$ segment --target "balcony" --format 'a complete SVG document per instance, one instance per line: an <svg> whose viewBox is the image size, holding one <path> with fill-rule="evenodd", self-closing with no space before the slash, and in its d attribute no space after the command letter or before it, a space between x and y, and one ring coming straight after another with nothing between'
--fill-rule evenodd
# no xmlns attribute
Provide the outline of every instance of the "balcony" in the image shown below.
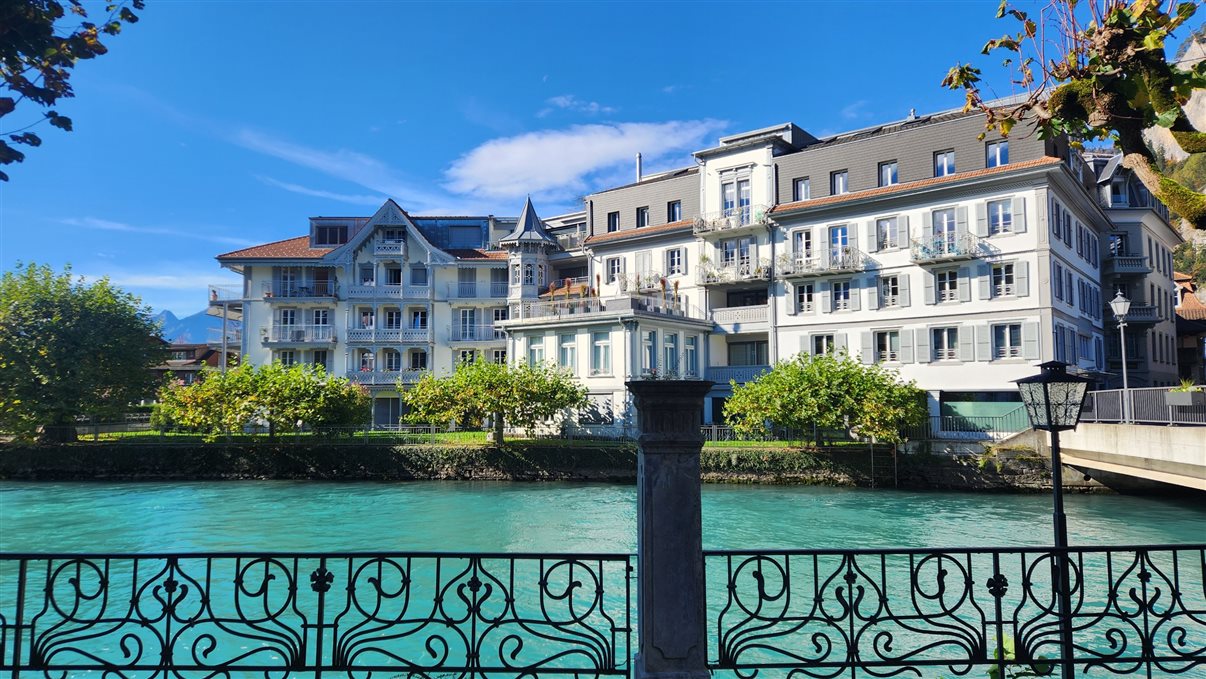
<svg viewBox="0 0 1206 679"><path fill-rule="evenodd" d="M649 272L630 274L617 277L615 281L621 292L639 292L644 293L659 292L663 290L663 284L670 286L664 275L659 272L649 271Z"/></svg>
<svg viewBox="0 0 1206 679"><path fill-rule="evenodd" d="M261 341L266 344L296 344L329 343L335 341L333 327L329 325L298 325L275 325L261 329Z"/></svg>
<svg viewBox="0 0 1206 679"><path fill-rule="evenodd" d="M661 294L628 294L603 300L596 297L589 297L578 299L525 302L511 305L509 322L525 320L575 320L588 315L611 314L622 314L636 312L661 315L669 317L701 320L705 317L697 307Z"/></svg>
<svg viewBox="0 0 1206 679"><path fill-rule="evenodd" d="M698 283L705 285L715 285L738 284L752 282L769 281L771 270L769 260L763 259L756 261L749 259L741 259L716 265L709 263L700 263L698 270Z"/></svg>
<svg viewBox="0 0 1206 679"><path fill-rule="evenodd" d="M554 236L560 247L564 250L568 251L580 249L584 239L582 233L563 233Z"/></svg>
<svg viewBox="0 0 1206 679"><path fill-rule="evenodd" d="M1140 305L1132 304L1124 320L1129 324L1154 324L1160 322L1159 310L1157 306L1153 305ZM1105 314L1103 318L1113 319L1113 312L1108 304L1103 306Z"/></svg>
<svg viewBox="0 0 1206 679"><path fill-rule="evenodd" d="M1145 275L1150 274L1152 270L1148 263L1147 258L1141 255L1123 254L1107 254L1103 260L1103 273L1118 275Z"/></svg>
<svg viewBox="0 0 1206 679"><path fill-rule="evenodd" d="M239 329L227 329L225 333L225 343L228 348L237 348L241 346L242 336L242 331ZM209 328L207 334L207 345L214 348L220 348L223 344L223 333L221 328Z"/></svg>
<svg viewBox="0 0 1206 679"><path fill-rule="evenodd" d="M312 299L332 299L336 293L336 286L334 281L326 280L315 280L303 282L285 282L275 281L271 283L265 282L262 287L263 297L269 301L298 301Z"/></svg>
<svg viewBox="0 0 1206 679"><path fill-rule="evenodd" d="M711 366L707 368L707 379L719 385L726 385L733 381L739 384L743 384L751 381L770 370L770 365L748 365L744 366Z"/></svg>
<svg viewBox="0 0 1206 679"><path fill-rule="evenodd" d="M803 278L854 273L863 271L866 266L866 256L856 248L848 247L818 251L804 251L785 256L778 262L778 273L784 278Z"/></svg>
<svg viewBox="0 0 1206 679"><path fill-rule="evenodd" d="M766 323L768 319L768 307L764 304L749 306L717 308L711 311L711 320L718 325L725 325L738 326L748 324Z"/></svg>
<svg viewBox="0 0 1206 679"><path fill-rule="evenodd" d="M447 284L446 292L448 299L494 299L505 298L508 293L508 282L474 282L455 282Z"/></svg>
<svg viewBox="0 0 1206 679"><path fill-rule="evenodd" d="M389 284L380 285L368 284L348 286L345 294L348 299L428 299L431 295L431 287L427 285L411 285Z"/></svg>
<svg viewBox="0 0 1206 679"><path fill-rule="evenodd" d="M405 241L400 239L382 239L374 241L374 255L395 256L400 256L403 252L405 248Z"/></svg>
<svg viewBox="0 0 1206 679"><path fill-rule="evenodd" d="M418 382L421 377L429 371L425 370L383 370L361 369L346 372L347 378L351 383L369 386L391 386L399 383L406 384L412 384Z"/></svg>
<svg viewBox="0 0 1206 679"><path fill-rule="evenodd" d="M246 297L243 286L234 286L212 285L208 285L208 298L211 304L222 304L245 301Z"/></svg>
<svg viewBox="0 0 1206 679"><path fill-rule="evenodd" d="M496 328L491 324L457 324L449 327L449 341L453 343L474 342L500 342L506 339L503 329Z"/></svg>
<svg viewBox="0 0 1206 679"><path fill-rule="evenodd" d="M969 233L953 233L945 235L932 236L912 241L910 253L911 261L920 264L941 263L982 257L985 253L984 248L984 239Z"/></svg>
<svg viewBox="0 0 1206 679"><path fill-rule="evenodd" d="M347 331L347 342L351 344L378 343L427 343L431 341L431 333L429 327L409 328L402 328L352 328Z"/></svg>
<svg viewBox="0 0 1206 679"><path fill-rule="evenodd" d="M746 205L731 208L718 212L701 215L695 221L693 225L693 233L698 236L704 237L716 235L737 235L766 229L769 223L768 218L769 208L763 205Z"/></svg>

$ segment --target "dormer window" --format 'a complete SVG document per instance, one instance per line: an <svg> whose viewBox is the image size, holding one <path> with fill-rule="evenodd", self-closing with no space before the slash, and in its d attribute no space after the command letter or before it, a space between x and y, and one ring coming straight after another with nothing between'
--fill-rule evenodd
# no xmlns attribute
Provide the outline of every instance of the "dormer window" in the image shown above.
<svg viewBox="0 0 1206 679"><path fill-rule="evenodd" d="M315 227L314 244L317 247L328 247L341 245L347 242L348 236L348 225L319 225Z"/></svg>

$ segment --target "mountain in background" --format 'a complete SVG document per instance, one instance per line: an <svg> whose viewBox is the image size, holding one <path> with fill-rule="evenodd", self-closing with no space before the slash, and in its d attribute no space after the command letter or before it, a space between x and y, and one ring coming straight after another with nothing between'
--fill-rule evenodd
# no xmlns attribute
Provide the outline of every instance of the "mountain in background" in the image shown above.
<svg viewBox="0 0 1206 679"><path fill-rule="evenodd" d="M175 316L171 311L165 310L151 317L157 322L161 323L163 329L162 336L172 343L203 343L207 341L210 328L216 329L220 333L221 319L207 314L204 310L182 318Z"/></svg>

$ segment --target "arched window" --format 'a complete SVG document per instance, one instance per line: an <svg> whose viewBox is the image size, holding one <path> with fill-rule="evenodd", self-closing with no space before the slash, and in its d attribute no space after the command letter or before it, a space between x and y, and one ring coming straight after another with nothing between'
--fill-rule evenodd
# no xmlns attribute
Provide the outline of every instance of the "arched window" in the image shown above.
<svg viewBox="0 0 1206 679"><path fill-rule="evenodd" d="M370 372L374 370L375 362L375 357L373 352L369 350L362 350L360 354L360 371Z"/></svg>

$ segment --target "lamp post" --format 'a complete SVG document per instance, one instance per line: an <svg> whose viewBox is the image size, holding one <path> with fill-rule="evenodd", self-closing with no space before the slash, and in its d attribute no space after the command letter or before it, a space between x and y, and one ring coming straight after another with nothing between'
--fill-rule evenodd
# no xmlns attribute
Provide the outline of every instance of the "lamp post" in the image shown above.
<svg viewBox="0 0 1206 679"><path fill-rule="evenodd" d="M1122 417L1124 422L1130 422L1130 401L1125 340L1126 317L1132 302L1124 296L1120 290L1110 304L1119 328L1123 382Z"/></svg>
<svg viewBox="0 0 1206 679"><path fill-rule="evenodd" d="M1066 372L1067 364L1059 361L1049 361L1040 365L1040 374L1015 381L1033 428L1051 432L1051 457L1053 485L1053 518L1056 558L1055 589L1058 602L1062 675L1066 679L1074 677L1070 581L1069 574L1067 529L1063 503L1062 472L1059 432L1075 428L1078 422L1089 380Z"/></svg>

